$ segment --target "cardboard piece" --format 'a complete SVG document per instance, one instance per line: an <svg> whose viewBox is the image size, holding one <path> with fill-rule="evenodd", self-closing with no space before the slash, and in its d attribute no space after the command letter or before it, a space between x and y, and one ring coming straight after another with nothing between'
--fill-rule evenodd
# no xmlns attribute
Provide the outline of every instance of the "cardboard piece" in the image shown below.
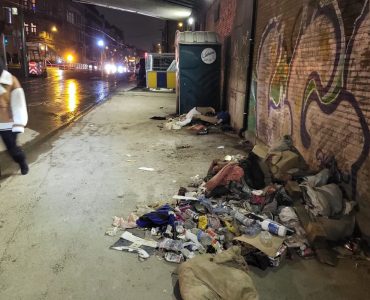
<svg viewBox="0 0 370 300"><path fill-rule="evenodd" d="M262 144L258 144L254 146L252 152L264 160L267 158L269 149L268 148L266 145Z"/></svg>
<svg viewBox="0 0 370 300"><path fill-rule="evenodd" d="M249 245L250 245L259 250L265 254L270 257L275 257L277 252L283 243L285 239L284 238L272 235L272 245L269 247L267 247L261 243L260 238L260 234L256 235L258 236L252 237L251 237L244 235L234 238L234 240L240 241Z"/></svg>
<svg viewBox="0 0 370 300"><path fill-rule="evenodd" d="M270 169L273 174L277 179L285 174L291 169L299 168L299 156L295 153L291 151L284 151L280 152L271 152L268 157L271 157L271 164Z"/></svg>
<svg viewBox="0 0 370 300"><path fill-rule="evenodd" d="M200 113L204 115L208 113L212 113L215 114L216 112L214 108L212 107L196 107L196 110Z"/></svg>

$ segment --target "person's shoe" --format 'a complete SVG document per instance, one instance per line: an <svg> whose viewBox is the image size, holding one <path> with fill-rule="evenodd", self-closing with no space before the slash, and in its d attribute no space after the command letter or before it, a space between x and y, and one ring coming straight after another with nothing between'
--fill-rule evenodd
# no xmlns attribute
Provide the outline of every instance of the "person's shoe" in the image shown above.
<svg viewBox="0 0 370 300"><path fill-rule="evenodd" d="M29 168L27 164L28 163L24 163L20 165L21 170L21 174L24 175L28 174L29 170Z"/></svg>

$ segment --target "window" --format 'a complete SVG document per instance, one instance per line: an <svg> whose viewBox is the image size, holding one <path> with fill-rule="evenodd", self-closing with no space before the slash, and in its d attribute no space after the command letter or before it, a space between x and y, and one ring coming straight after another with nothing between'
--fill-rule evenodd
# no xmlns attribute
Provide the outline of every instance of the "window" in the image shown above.
<svg viewBox="0 0 370 300"><path fill-rule="evenodd" d="M72 23L70 24L74 24L75 23L74 19L74 15L73 12L67 11L67 22Z"/></svg>
<svg viewBox="0 0 370 300"><path fill-rule="evenodd" d="M29 33L29 24L28 23L24 23L24 26L26 35L30 34Z"/></svg>
<svg viewBox="0 0 370 300"><path fill-rule="evenodd" d="M76 13L75 18L75 23L78 25L82 24L81 23L81 15L77 15Z"/></svg>
<svg viewBox="0 0 370 300"><path fill-rule="evenodd" d="M35 24L31 23L31 33L35 35L36 35L37 31L37 26Z"/></svg>

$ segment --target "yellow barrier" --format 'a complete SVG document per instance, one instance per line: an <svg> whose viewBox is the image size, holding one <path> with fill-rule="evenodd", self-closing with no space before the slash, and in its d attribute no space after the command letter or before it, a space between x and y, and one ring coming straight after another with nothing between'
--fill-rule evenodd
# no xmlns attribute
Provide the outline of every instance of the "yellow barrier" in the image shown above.
<svg viewBox="0 0 370 300"><path fill-rule="evenodd" d="M147 71L147 88L153 88L155 89L160 88L175 89L176 87L176 72L168 71L169 72L163 71Z"/></svg>

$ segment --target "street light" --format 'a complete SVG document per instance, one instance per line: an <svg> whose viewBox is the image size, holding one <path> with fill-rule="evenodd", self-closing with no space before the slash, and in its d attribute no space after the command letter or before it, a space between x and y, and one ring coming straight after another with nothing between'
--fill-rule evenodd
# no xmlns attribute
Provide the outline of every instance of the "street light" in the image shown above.
<svg viewBox="0 0 370 300"><path fill-rule="evenodd" d="M98 46L100 47L104 47L105 44L103 40L99 40L97 43Z"/></svg>
<svg viewBox="0 0 370 300"><path fill-rule="evenodd" d="M183 22L179 22L178 25L178 27L182 28L183 26Z"/></svg>
<svg viewBox="0 0 370 300"><path fill-rule="evenodd" d="M52 26L51 31L53 32L57 32L58 30L56 26Z"/></svg>
<svg viewBox="0 0 370 300"><path fill-rule="evenodd" d="M74 58L70 53L68 56L67 54L67 61L70 63L72 63Z"/></svg>
<svg viewBox="0 0 370 300"><path fill-rule="evenodd" d="M194 18L193 17L189 17L188 22L189 25L193 25L194 21Z"/></svg>

